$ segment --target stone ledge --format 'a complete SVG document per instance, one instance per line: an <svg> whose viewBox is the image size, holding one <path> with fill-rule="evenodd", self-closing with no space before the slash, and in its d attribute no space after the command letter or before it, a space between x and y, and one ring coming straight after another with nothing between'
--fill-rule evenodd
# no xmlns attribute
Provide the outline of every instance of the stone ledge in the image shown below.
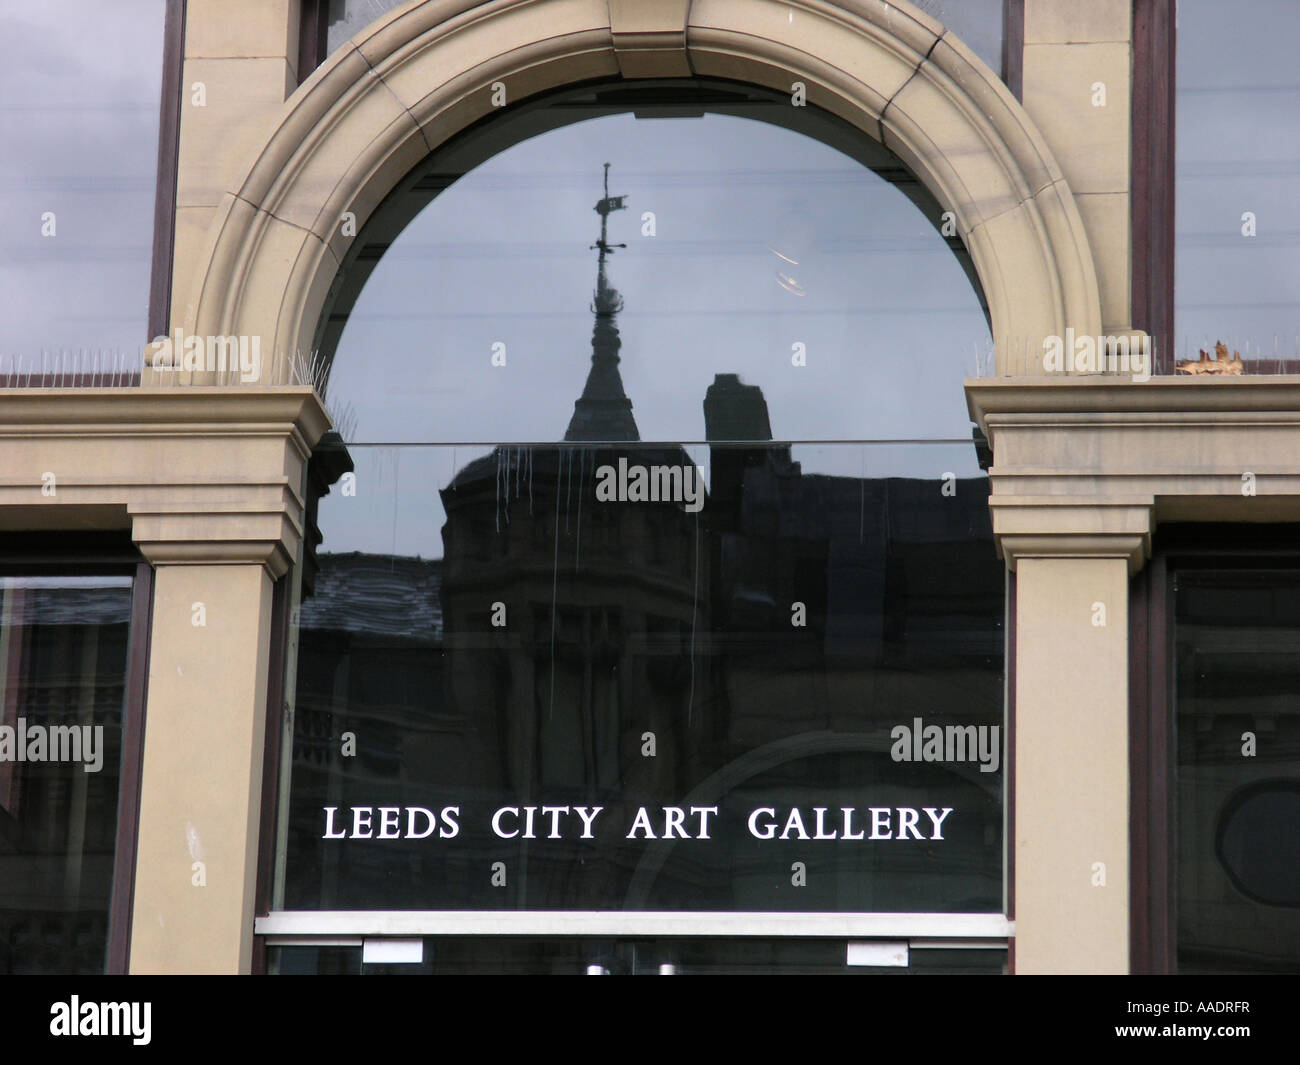
<svg viewBox="0 0 1300 1065"><path fill-rule="evenodd" d="M260 564L278 578L297 554L305 521L302 487L310 451L331 423L314 391L305 387L240 388L175 387L159 388L0 390L0 442L6 461L0 473L0 525L7 529L120 528L127 523L144 556L156 564Z"/></svg>
<svg viewBox="0 0 1300 1065"><path fill-rule="evenodd" d="M992 447L990 504L997 547L1012 569L1020 557L1126 557L1133 573L1148 555L1157 521L1219 520L1266 522L1300 522L1300 377L1207 379L1155 378L1143 383L1114 377L1016 378L966 381L968 409Z"/></svg>
<svg viewBox="0 0 1300 1065"><path fill-rule="evenodd" d="M988 436L989 415L1028 415L1081 413L1106 415L1124 412L1163 413L1177 416L1208 411L1252 413L1259 411L1284 411L1300 414L1300 375L1220 377L1157 375L1142 383L1119 375L1032 376L966 379L964 383L971 417Z"/></svg>

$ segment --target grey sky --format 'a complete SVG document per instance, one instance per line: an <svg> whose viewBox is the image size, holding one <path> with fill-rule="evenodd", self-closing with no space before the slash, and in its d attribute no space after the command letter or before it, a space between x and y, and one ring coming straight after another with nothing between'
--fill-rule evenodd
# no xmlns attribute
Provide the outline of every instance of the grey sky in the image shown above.
<svg viewBox="0 0 1300 1065"><path fill-rule="evenodd" d="M1178 20L1177 172L1175 336L1178 357L1195 357L1196 350L1220 338L1246 355L1273 356L1273 334L1279 336L1278 353L1290 358L1300 357L1300 87L1294 51L1300 39L1300 4L1293 0L1251 0L1245 3L1224 3L1220 0L1180 0ZM1242 236L1243 212L1255 214L1256 236Z"/></svg>
<svg viewBox="0 0 1300 1065"><path fill-rule="evenodd" d="M17 356L32 367L42 350L115 349L137 356L146 338L162 57L163 0L58 0L41 4L0 0L0 199L0 372L11 367ZM55 236L42 236L42 215L54 212Z"/></svg>
<svg viewBox="0 0 1300 1065"><path fill-rule="evenodd" d="M620 316L623 379L643 440L703 440L702 399L715 374L733 372L764 390L777 439L962 438L970 434L960 380L975 373L975 355L988 341L987 327L970 283L932 223L895 187L819 141L764 123L722 115L667 120L615 115L573 125L516 145L477 168L432 202L395 241L369 279L342 335L330 384L332 394L353 404L359 421L351 439L362 441L543 441L561 439L589 367L595 258L602 162L612 162L611 193L628 195L628 210L612 214L610 240L630 245L612 256L608 276L627 302ZM506 366L492 365L493 344L505 344ZM641 235L646 211L654 213L655 237ZM804 346L807 365L791 365L797 343Z"/></svg>

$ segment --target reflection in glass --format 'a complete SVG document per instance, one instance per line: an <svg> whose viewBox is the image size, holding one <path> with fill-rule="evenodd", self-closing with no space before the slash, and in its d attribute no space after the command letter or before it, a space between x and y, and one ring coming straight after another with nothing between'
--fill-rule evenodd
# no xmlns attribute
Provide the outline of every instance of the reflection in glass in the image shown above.
<svg viewBox="0 0 1300 1065"><path fill-rule="evenodd" d="M996 74L1003 77L1002 64L1003 13L1004 0L914 0L915 6L938 21L954 34Z"/></svg>
<svg viewBox="0 0 1300 1065"><path fill-rule="evenodd" d="M1242 790L1226 805L1219 826L1217 850L1221 863L1237 889L1254 901L1277 906L1300 906L1300 846L1287 846L1285 842L1300 822L1300 780L1263 782Z"/></svg>
<svg viewBox="0 0 1300 1065"><path fill-rule="evenodd" d="M1300 954L1300 913L1294 879L1297 867L1296 798L1300 780L1300 574L1284 570L1233 571L1183 571L1176 579L1177 887L1177 965L1184 972L1240 972L1295 971Z"/></svg>
<svg viewBox="0 0 1300 1065"><path fill-rule="evenodd" d="M165 0L104 3L100 0L61 0L57 3L6 3L0 17L0 197L0 261L0 382L10 372L39 370L88 373L137 372L146 334L153 232Z"/></svg>
<svg viewBox="0 0 1300 1065"><path fill-rule="evenodd" d="M95 973L104 971L115 842L132 579L128 577L62 578L0 577L0 973Z"/></svg>
<svg viewBox="0 0 1300 1065"><path fill-rule="evenodd" d="M609 285L623 294L616 330L604 340L619 355L621 380L641 440L704 440L701 399L718 374L732 374L763 391L778 437L786 440L971 439L961 380L977 375L990 340L984 305L970 260L958 237L945 234L942 208L892 153L846 123L812 107L791 107L788 97L727 83L679 82L588 87L522 106L442 147L408 175L351 244L316 342L331 364L330 394L354 410L351 442L534 442L555 440L568 423L587 376L592 345L593 244L602 232L591 205L601 202L605 169L616 205L608 213Z"/></svg>
<svg viewBox="0 0 1300 1065"><path fill-rule="evenodd" d="M1003 566L993 549L984 476L962 397L957 337L988 334L963 247L940 235L938 207L893 156L828 116L729 85L588 87L507 116L418 165L358 240L322 327L332 392L357 410L356 427L315 454L316 484L340 483L319 502L320 549L304 559L284 893L276 908L1000 912L1002 901Z"/></svg>
<svg viewBox="0 0 1300 1065"><path fill-rule="evenodd" d="M1249 5L1225 4L1215 0L1179 0L1177 40L1177 104L1175 341L1178 359L1197 358L1198 348L1214 353L1213 343L1220 339L1247 359L1261 359L1260 372L1295 372L1300 355L1300 140L1300 80L1294 60L1294 42L1300 38L1300 6L1292 0L1255 0Z"/></svg>
<svg viewBox="0 0 1300 1065"><path fill-rule="evenodd" d="M326 55L331 54L364 29L394 9L403 5L408 0L329 0L327 18L327 42Z"/></svg>
<svg viewBox="0 0 1300 1065"><path fill-rule="evenodd" d="M400 478L366 482L369 499L330 496L321 511L324 529L349 508L377 517L399 507L403 538L442 527L443 548L409 539L403 556L384 550L326 553L302 611L286 908L557 908L997 911L1001 903L1001 746L1003 582L988 523L986 478L957 477L950 497L940 491L953 448L908 447L932 453L933 479L837 476L807 471L784 444L705 448L703 503L599 500L602 469L697 466L685 448L630 444L495 449L438 481L452 448L391 449ZM892 730L920 718L926 726L962 726L998 738L998 758L986 762L894 761ZM380 806L400 808L401 834L411 805L430 810L441 827L422 839L380 838ZM898 840L900 808L948 810L940 838ZM863 466L869 447L823 444L807 448L812 466ZM665 806L718 809L711 817L687 814L691 840L665 840ZM891 842L846 841L865 830L871 807L886 808ZM354 829L355 807L372 807L369 839L321 837ZM764 806L777 826L761 840L746 819ZM569 807L554 839L542 805ZM586 840L576 808L603 809ZM816 871L801 888L790 881L794 861ZM724 385L720 390L757 407L762 396ZM652 824L628 839L642 806ZM341 753L344 733L355 734L355 758ZM515 806L498 824L511 838L492 832L494 813Z"/></svg>

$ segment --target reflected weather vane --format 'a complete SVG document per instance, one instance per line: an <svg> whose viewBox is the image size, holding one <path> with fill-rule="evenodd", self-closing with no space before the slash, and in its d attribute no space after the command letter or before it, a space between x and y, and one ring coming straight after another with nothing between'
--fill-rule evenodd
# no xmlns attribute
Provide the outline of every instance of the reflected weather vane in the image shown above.
<svg viewBox="0 0 1300 1065"><path fill-rule="evenodd" d="M608 286L605 267L607 254L612 254L615 248L627 248L625 243L609 244L607 237L608 216L614 211L626 209L627 195L610 196L608 175L611 163L604 162L604 196L595 206L595 211L601 215L601 232L598 242L590 246L591 250L599 249L597 286L593 311L598 314L608 314L617 313L622 307L622 300L618 292Z"/></svg>
<svg viewBox="0 0 1300 1065"><path fill-rule="evenodd" d="M625 392L618 368L621 343L616 316L623 307L622 296L607 282L606 259L616 248L626 248L625 244L611 244L608 239L608 218L613 211L625 209L627 196L609 196L609 162L604 165L604 195L594 207L601 216L600 239L589 248L599 250L597 280L592 309L594 318L591 347L591 367L582 394L575 403L574 413L565 436L565 441L586 440L639 440L639 435L632 413L632 404Z"/></svg>

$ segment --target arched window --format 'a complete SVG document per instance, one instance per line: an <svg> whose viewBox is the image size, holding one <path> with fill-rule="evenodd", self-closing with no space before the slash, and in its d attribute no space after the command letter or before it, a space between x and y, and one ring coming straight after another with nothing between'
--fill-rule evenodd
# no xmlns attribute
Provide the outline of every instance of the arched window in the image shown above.
<svg viewBox="0 0 1300 1065"><path fill-rule="evenodd" d="M302 566L292 761L278 911L417 911L414 934L472 931L475 911L517 911L514 934L547 937L529 957L619 966L620 944L656 933L656 913L748 914L748 934L770 937L790 966L815 965L797 946L828 915L856 915L858 935L891 926L908 938L989 934L1003 911L1003 571L989 531L987 488L961 385L984 369L990 334L979 286L948 216L891 152L827 113L733 83L681 82L589 85L503 112L442 147L412 171L354 240L317 333L342 436L315 456L321 543ZM597 962L576 941L612 912L625 914ZM664 940L660 964L707 966L698 950ZM467 969L496 950L466 940L458 957Z"/></svg>

